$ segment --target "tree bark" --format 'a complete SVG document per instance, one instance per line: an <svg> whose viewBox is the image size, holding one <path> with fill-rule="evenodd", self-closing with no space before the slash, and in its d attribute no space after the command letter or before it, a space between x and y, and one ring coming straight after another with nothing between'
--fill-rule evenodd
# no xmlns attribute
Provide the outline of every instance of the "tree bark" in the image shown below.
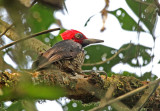
<svg viewBox="0 0 160 111"><path fill-rule="evenodd" d="M115 98L134 90L149 83L150 82L145 81L141 81L137 79L134 77L123 76L119 75L115 75L111 77L107 77L107 79L104 75L100 75L96 73L92 73L88 75L84 74L79 74L75 76L72 76L71 74L63 72L59 70L48 70L46 71L37 72L31 73L26 73L32 78L33 82L33 84L38 84L42 83L46 85L52 86L56 86L58 85L64 89L65 89L66 93L66 97L70 98L71 99L80 100L84 103L98 102L99 101L104 98L106 93L109 88L110 91L110 87L114 88L114 93L113 91L112 96ZM0 74L1 75L0 80L0 86L2 90L3 88L4 87L12 87L18 83L22 74L18 73L12 73L4 72ZM151 97L150 97L145 106L146 108L159 109L160 107L160 96L159 98L160 92L160 88L159 86ZM147 88L146 89L131 96L125 98L120 101L130 108L134 107L134 106L138 101L144 93ZM12 100L16 97L12 98L3 98L3 100Z"/></svg>

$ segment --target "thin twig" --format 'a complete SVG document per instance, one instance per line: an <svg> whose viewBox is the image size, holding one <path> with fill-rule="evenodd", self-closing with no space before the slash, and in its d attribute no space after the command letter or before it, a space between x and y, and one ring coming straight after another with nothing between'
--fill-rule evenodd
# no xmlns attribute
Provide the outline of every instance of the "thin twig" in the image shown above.
<svg viewBox="0 0 160 111"><path fill-rule="evenodd" d="M98 111L103 108L109 105L121 100L130 96L141 91L142 91L150 86L153 86L151 85L156 84L160 82L160 79L157 80L152 82L147 85L145 85L141 87L127 93L121 96L111 100L104 104L102 105L104 106L100 106L99 108L99 106L92 109L89 111Z"/></svg>
<svg viewBox="0 0 160 111"><path fill-rule="evenodd" d="M118 102L112 104L111 107L117 110L118 111L130 111L132 110L128 107L126 106L128 105L126 105L120 101L116 101Z"/></svg>
<svg viewBox="0 0 160 111"><path fill-rule="evenodd" d="M6 30L0 34L0 39L4 34L5 36L5 33L14 25L12 24L7 28L6 29Z"/></svg>
<svg viewBox="0 0 160 111"><path fill-rule="evenodd" d="M116 52L118 53L116 53L111 57L107 59L104 61L102 61L94 63L90 63L86 64L88 63L82 65L85 66L91 66L100 65L106 63L106 62L111 60L115 58L119 53L130 48L132 44L131 43L125 48L121 48L121 49Z"/></svg>
<svg viewBox="0 0 160 111"><path fill-rule="evenodd" d="M60 30L60 28L54 28L56 29L51 29L40 32L26 37L15 41L2 47L0 47L0 50L2 50L15 44L23 41L37 36L48 33L54 31Z"/></svg>
<svg viewBox="0 0 160 111"><path fill-rule="evenodd" d="M115 89L115 85L113 83L108 89L106 93L105 92L105 97L101 99L100 103L98 107L101 107L101 109L105 108L103 107L106 102L107 104L107 101L111 100L113 95L113 93Z"/></svg>

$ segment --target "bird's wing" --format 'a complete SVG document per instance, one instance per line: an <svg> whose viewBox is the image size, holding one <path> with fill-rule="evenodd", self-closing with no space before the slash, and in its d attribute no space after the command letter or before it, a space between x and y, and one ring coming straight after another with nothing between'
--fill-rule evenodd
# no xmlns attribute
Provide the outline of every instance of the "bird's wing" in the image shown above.
<svg viewBox="0 0 160 111"><path fill-rule="evenodd" d="M59 42L56 44L51 48L45 52L39 57L38 61L37 68L40 69L44 68L50 64L51 64L57 61L64 59L70 59L76 57L78 53L80 53L82 50L82 46L78 43L75 42L71 40L64 40L60 42Z"/></svg>

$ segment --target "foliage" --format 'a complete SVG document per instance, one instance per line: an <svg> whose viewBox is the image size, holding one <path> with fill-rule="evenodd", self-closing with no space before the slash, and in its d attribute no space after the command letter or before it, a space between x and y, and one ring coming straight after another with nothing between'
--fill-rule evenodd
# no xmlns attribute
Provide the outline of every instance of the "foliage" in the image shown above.
<svg viewBox="0 0 160 111"><path fill-rule="evenodd" d="M30 27L32 27L31 29L33 33L40 32L40 31L48 29L51 24L55 22L55 18L53 17L53 13L54 11L47 7L42 5L43 4L37 4L33 6L31 7L33 8L29 9L29 14L27 18L28 23ZM46 43L47 43L49 42L45 42L45 40L46 38L51 39L49 38L50 34L45 34L47 35L42 35L39 37L37 38L40 40Z"/></svg>
<svg viewBox="0 0 160 111"><path fill-rule="evenodd" d="M107 72L110 77L112 74L112 68L116 65L120 63L127 64L130 66L135 68L145 66L151 63L154 55L149 54L148 51L151 52L152 50L151 48L137 44L128 43L123 45L120 49L116 49L108 46L98 45L93 45L85 48L86 57L85 64L96 64L92 65L83 66L83 69L88 70L103 70ZM56 11L55 8L48 7L48 5L44 5L40 3L36 3L31 7L26 7L18 1L14 0L12 2L8 0L1 0L0 3L1 8L0 9L0 15L7 11L7 18L4 20L9 23L14 23L16 26L16 30L22 38L26 34L36 33L50 28L50 26L57 23L54 13ZM130 8L137 16L139 20L137 23L128 12L121 8L111 11L106 11L110 14L114 15L118 20L120 24L122 29L129 31L145 32L149 32L154 38L154 32L156 24L157 16L157 7L154 2L154 0L147 0L143 1L139 0L126 0L126 2ZM18 86L19 90L24 92L14 92L16 90L7 90L7 92L13 92L18 94L22 94L22 96L27 98L27 100L14 101L9 107L5 107L4 103L1 103L1 110L14 111L29 110L31 111L36 109L34 99L51 99L49 100L56 99L63 95L62 91L58 89L44 86L40 86L36 87L27 83L22 86ZM1 55L2 59L6 54L12 59L17 66L17 69L21 69L28 68L31 61L36 58L34 54L25 48L20 46L24 44L19 44L14 47L3 50ZM71 101L71 102L62 106L64 109L68 106L68 110L87 110L92 108L96 106L95 104L86 105L82 105L81 101ZM48 34L39 36L40 37L36 37L45 44L52 46L57 42L62 40L59 34L55 36L51 33ZM153 72L147 72L140 77L135 74L128 72L122 72L122 75L129 76L134 76L142 80L148 80L152 81L158 77L151 73ZM123 50L116 56L112 59L107 61L106 60L114 56L118 51L127 47L128 45L132 45L125 50ZM138 22L142 22L147 28L147 30L142 28ZM87 27L87 23L96 15L92 15L86 22L85 26ZM139 58L142 58L143 63L139 63ZM95 63L103 61L105 62L98 65ZM4 67L1 71L8 69L8 67ZM9 93L5 96L15 96ZM62 33L66 29L62 29L59 33ZM5 39L1 38L2 42L5 42ZM74 107L75 104L78 107ZM8 64L7 62L3 64ZM105 110L110 110L109 108Z"/></svg>
<svg viewBox="0 0 160 111"><path fill-rule="evenodd" d="M109 47L100 45L96 45L88 47L84 50L86 50L86 56L88 56L90 57L85 60L85 63L95 63L99 61L104 61L104 63L99 65L94 65L94 68L95 66L97 70L101 70L101 68L105 70L106 72L110 72L112 67L117 64L120 63L126 63L130 65L130 66L137 67L141 65L137 62L132 62L135 60L139 57L142 57L143 61L142 67L143 66L144 66L151 62L151 60L150 55L145 51L147 50L151 50L151 48L142 46L140 45L126 44L124 45L119 49L121 49L127 47L129 45L131 45L132 46L127 49L123 51L122 50L120 54L113 59L109 61L105 62L106 59L111 57L118 52L116 51L118 50ZM85 69L92 69L93 66L87 66L85 67L83 68ZM95 54L95 51L99 53L93 55L94 52Z"/></svg>
<svg viewBox="0 0 160 111"><path fill-rule="evenodd" d="M145 31L140 27L140 28L139 30L139 26L135 21L124 9L120 8L114 11L110 11L109 13L114 15L119 21L122 28L129 31L139 31L137 30L141 31Z"/></svg>
<svg viewBox="0 0 160 111"><path fill-rule="evenodd" d="M77 101L73 100L71 101L65 105L63 107L64 110L68 109L66 110L70 111L79 110L80 111L81 110L88 111L88 110L93 108L94 107L98 105L99 104L94 103L88 104L82 104L82 102L81 101Z"/></svg>
<svg viewBox="0 0 160 111"><path fill-rule="evenodd" d="M62 105L63 110L66 111L72 111L76 110L81 111L87 111L93 108L93 107L97 107L99 104L100 103L96 103L84 104L80 101L71 100L70 102L65 104L64 106ZM117 111L115 109L110 106L107 107L102 110L103 111Z"/></svg>
<svg viewBox="0 0 160 111"><path fill-rule="evenodd" d="M145 25L148 29L151 34L153 35L155 26L156 24L157 14L156 10L157 10L155 3L153 0L146 0L145 2L141 2L141 0L136 0L138 1L132 0L126 0L126 2L128 5L139 18Z"/></svg>

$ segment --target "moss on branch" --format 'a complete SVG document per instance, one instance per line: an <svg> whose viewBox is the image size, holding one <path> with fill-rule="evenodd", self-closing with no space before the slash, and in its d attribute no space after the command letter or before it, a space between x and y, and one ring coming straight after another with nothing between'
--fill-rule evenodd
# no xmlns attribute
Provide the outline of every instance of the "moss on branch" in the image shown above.
<svg viewBox="0 0 160 111"><path fill-rule="evenodd" d="M51 86L56 86L58 85L66 90L66 97L70 98L71 99L80 100L84 102L82 103L88 103L100 101L101 99L105 97L105 94L111 85L114 85L114 91L112 95L115 98L134 90L149 83L150 82L144 81L139 81L141 80L134 78L136 77L131 77L118 75L114 75L111 77L107 77L107 78L103 75L99 76L101 75L95 73L91 73L90 75L81 74L74 76L70 74L56 70L53 71L49 70L51 71L28 73L31 77L33 82L33 84L43 84ZM0 78L0 86L3 90L3 87L11 87L11 88L20 80L21 74L19 73L14 73L2 72ZM160 108L160 96L159 98L160 92L160 87L158 87L158 88L155 92L149 99L145 107L150 108ZM126 105L131 108L136 104L143 94L144 94L145 90L123 99L122 102Z"/></svg>

